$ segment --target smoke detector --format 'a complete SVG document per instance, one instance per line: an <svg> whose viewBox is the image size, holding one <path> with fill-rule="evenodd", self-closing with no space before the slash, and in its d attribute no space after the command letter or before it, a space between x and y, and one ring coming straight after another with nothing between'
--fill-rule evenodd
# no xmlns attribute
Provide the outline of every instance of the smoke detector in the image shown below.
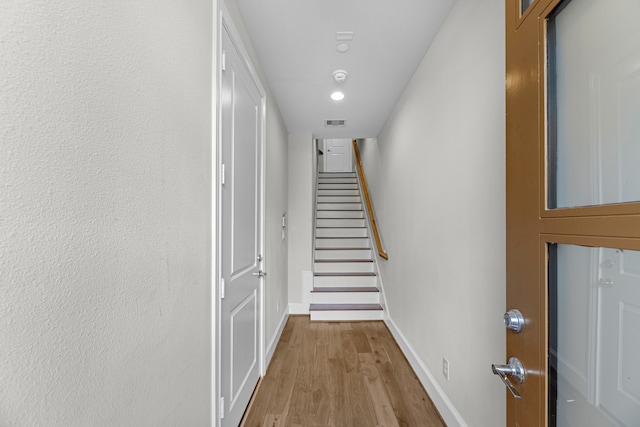
<svg viewBox="0 0 640 427"><path fill-rule="evenodd" d="M343 70L337 70L333 72L333 76L334 80L338 83L342 83L347 79L348 75L347 71Z"/></svg>

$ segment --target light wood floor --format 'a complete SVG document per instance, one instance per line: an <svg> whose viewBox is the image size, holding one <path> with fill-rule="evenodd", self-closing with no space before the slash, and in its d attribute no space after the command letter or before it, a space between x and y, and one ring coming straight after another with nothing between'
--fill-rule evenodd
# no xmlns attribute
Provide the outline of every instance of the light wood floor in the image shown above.
<svg viewBox="0 0 640 427"><path fill-rule="evenodd" d="M290 316L265 377L260 382L241 425L246 427L315 426L353 427L404 426L444 427L445 425L383 321L337 323L317 322L311 323L308 316Z"/></svg>

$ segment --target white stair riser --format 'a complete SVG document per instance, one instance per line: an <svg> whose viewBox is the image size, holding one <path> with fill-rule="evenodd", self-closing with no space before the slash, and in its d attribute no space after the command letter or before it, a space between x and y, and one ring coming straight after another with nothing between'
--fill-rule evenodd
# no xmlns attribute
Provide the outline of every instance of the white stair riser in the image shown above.
<svg viewBox="0 0 640 427"><path fill-rule="evenodd" d="M318 304L380 304L380 292L311 292L311 303Z"/></svg>
<svg viewBox="0 0 640 427"><path fill-rule="evenodd" d="M385 317L382 310L339 310L334 311L310 311L310 321L358 321L381 320Z"/></svg>
<svg viewBox="0 0 640 427"><path fill-rule="evenodd" d="M362 201L360 196L318 196L318 202L321 203L361 203Z"/></svg>
<svg viewBox="0 0 640 427"><path fill-rule="evenodd" d="M354 172L345 172L341 173L331 172L320 172L319 174L319 178L355 178L356 176Z"/></svg>
<svg viewBox="0 0 640 427"><path fill-rule="evenodd" d="M355 189L342 190L330 189L329 190L325 189L323 190L318 190L317 193L318 196L356 196L360 195L359 190Z"/></svg>
<svg viewBox="0 0 640 427"><path fill-rule="evenodd" d="M316 237L342 237L346 238L351 237L367 237L367 228L316 228Z"/></svg>
<svg viewBox="0 0 640 427"><path fill-rule="evenodd" d="M364 218L364 214L363 211L317 211L316 216L318 219L331 218Z"/></svg>
<svg viewBox="0 0 640 427"><path fill-rule="evenodd" d="M337 211L362 211L362 203L322 203L317 206L318 211L328 210Z"/></svg>
<svg viewBox="0 0 640 427"><path fill-rule="evenodd" d="M314 276L314 287L377 287L377 276Z"/></svg>
<svg viewBox="0 0 640 427"><path fill-rule="evenodd" d="M320 273L326 272L329 273L352 273L373 272L373 262L316 262L314 266L314 271Z"/></svg>
<svg viewBox="0 0 640 427"><path fill-rule="evenodd" d="M370 243L368 238L349 238L327 239L316 239L316 247L319 248L371 248Z"/></svg>
<svg viewBox="0 0 640 427"><path fill-rule="evenodd" d="M341 190L347 190L349 189L356 190L358 189L358 185L356 183L352 184L347 183L345 184L338 183L324 184L320 183L322 184L318 184L318 190L328 190L332 189Z"/></svg>
<svg viewBox="0 0 640 427"><path fill-rule="evenodd" d="M355 219L317 219L316 224L317 227L358 227L360 228L365 227L365 220L361 218L357 218Z"/></svg>
<svg viewBox="0 0 640 427"><path fill-rule="evenodd" d="M357 180L354 178L329 179L323 179L321 178L318 182L319 185L326 184L357 184Z"/></svg>
<svg viewBox="0 0 640 427"><path fill-rule="evenodd" d="M315 260L338 259L371 259L372 255L372 251L368 249L362 249L358 250L354 249L348 250L315 250Z"/></svg>

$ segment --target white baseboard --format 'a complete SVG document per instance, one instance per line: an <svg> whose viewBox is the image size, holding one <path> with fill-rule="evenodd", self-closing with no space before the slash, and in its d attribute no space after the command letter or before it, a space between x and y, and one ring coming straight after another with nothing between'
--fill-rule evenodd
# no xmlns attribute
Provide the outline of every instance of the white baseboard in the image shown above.
<svg viewBox="0 0 640 427"><path fill-rule="evenodd" d="M397 326L390 317L386 317L385 322L425 389L448 427L468 427L468 425L454 406L437 382L432 374L421 359L416 353Z"/></svg>
<svg viewBox="0 0 640 427"><path fill-rule="evenodd" d="M284 311L277 328L272 338L267 347L266 352L265 363L265 367L268 367L272 358L278 343L289 315L289 306Z"/></svg>
<svg viewBox="0 0 640 427"><path fill-rule="evenodd" d="M288 310L289 314L296 315L305 314L309 314L309 304L299 303L289 303L288 308Z"/></svg>

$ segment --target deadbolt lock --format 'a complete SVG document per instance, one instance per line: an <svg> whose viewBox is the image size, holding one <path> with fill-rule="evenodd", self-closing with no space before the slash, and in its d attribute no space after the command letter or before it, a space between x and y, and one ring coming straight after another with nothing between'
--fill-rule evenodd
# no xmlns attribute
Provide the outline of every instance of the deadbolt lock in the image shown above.
<svg viewBox="0 0 640 427"><path fill-rule="evenodd" d="M523 331L525 322L522 314L518 309L512 309L504 314L504 321L506 328L515 331L517 334Z"/></svg>

